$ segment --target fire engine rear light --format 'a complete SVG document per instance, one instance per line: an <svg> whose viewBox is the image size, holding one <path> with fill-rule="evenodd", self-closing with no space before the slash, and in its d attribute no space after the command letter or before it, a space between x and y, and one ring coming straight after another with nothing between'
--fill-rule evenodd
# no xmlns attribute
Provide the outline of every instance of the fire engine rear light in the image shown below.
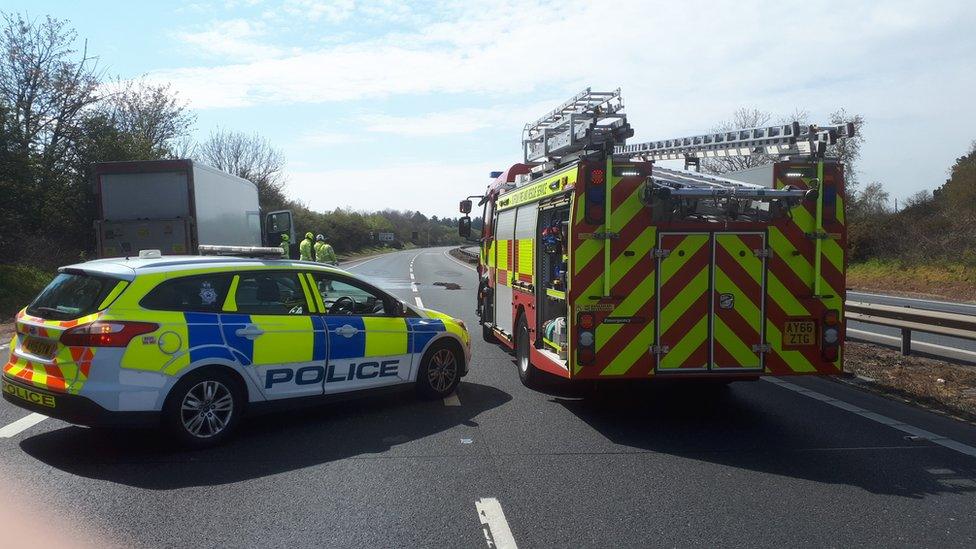
<svg viewBox="0 0 976 549"><path fill-rule="evenodd" d="M591 349L586 348L578 350L577 357L579 364L584 365L592 364L595 359L595 352Z"/></svg>
<svg viewBox="0 0 976 549"><path fill-rule="evenodd" d="M824 325L829 326L833 326L839 324L839 312L836 310L827 310L824 314L823 319Z"/></svg>
<svg viewBox="0 0 976 549"><path fill-rule="evenodd" d="M825 347L822 351L822 356L825 361L830 362L834 362L838 359L839 353L839 346L831 346L829 347Z"/></svg>
<svg viewBox="0 0 976 549"><path fill-rule="evenodd" d="M72 328L63 333L60 339L61 344L68 346L95 347L125 347L135 337L155 331L159 328L159 324L142 322L112 321L98 321Z"/></svg>
<svg viewBox="0 0 976 549"><path fill-rule="evenodd" d="M595 339L593 331L584 331L580 333L579 340L580 345L586 347L590 347L594 345Z"/></svg>
<svg viewBox="0 0 976 549"><path fill-rule="evenodd" d="M825 327L823 330L823 340L826 345L835 345L839 340L839 332L838 328L834 327Z"/></svg>
<svg viewBox="0 0 976 549"><path fill-rule="evenodd" d="M579 327L584 330L593 330L595 323L594 315L591 313L581 313L579 316Z"/></svg>

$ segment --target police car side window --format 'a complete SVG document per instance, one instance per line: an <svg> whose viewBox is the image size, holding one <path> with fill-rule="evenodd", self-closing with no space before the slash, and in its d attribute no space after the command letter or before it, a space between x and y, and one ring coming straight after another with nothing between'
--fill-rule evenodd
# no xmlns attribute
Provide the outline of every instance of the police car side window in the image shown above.
<svg viewBox="0 0 976 549"><path fill-rule="evenodd" d="M313 278L316 283L316 289L320 293L328 315L341 316L389 316L387 297L351 280L338 277L334 277L324 273L313 273Z"/></svg>
<svg viewBox="0 0 976 549"><path fill-rule="evenodd" d="M169 279L159 284L140 301L142 307L153 310L197 312L219 312L225 299L228 286L231 278L229 274L216 273L212 274L189 276Z"/></svg>
<svg viewBox="0 0 976 549"><path fill-rule="evenodd" d="M296 272L253 271L239 273L239 280L235 295L237 311L244 314L279 315L299 315L308 313L307 300Z"/></svg>

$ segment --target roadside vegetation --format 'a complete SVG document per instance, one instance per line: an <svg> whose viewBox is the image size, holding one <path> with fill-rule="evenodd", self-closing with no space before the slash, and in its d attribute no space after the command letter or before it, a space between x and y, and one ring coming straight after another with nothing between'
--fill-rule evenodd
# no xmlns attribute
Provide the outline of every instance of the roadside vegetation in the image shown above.
<svg viewBox="0 0 976 549"><path fill-rule="evenodd" d="M197 118L172 86L144 79L127 80L107 74L111 61L99 58L63 19L0 12L0 197L0 320L7 317L33 297L58 266L91 259L94 248L93 220L95 213L92 167L96 162L190 158L250 180L258 186L262 211L290 208L295 212L299 236L308 231L325 234L339 255L350 255L385 246L394 247L458 244L456 219L428 217L419 212L397 211L361 212L340 208L319 212L287 197L286 160L281 150L260 135L218 128L200 143L192 140ZM394 233L392 242L381 243L379 233Z"/></svg>

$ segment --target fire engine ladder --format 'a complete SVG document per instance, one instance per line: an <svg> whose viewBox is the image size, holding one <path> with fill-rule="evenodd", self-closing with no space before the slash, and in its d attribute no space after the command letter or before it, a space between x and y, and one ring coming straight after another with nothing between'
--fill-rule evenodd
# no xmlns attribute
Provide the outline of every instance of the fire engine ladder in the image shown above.
<svg viewBox="0 0 976 549"><path fill-rule="evenodd" d="M582 151L600 149L608 145L623 142L634 133L626 120L619 88L610 92L597 92L587 88L536 121L525 125L523 132L523 146L525 163L530 164L544 165L548 162Z"/></svg>
<svg viewBox="0 0 976 549"><path fill-rule="evenodd" d="M687 168L689 164L698 167L700 158L710 158L761 154L784 157L799 155L808 157L817 161L817 187L823 179L823 169L827 146L835 144L838 140L855 136L855 127L853 123L829 126L803 125L795 122L791 124L719 132L682 138L616 146L613 153L630 158L648 161L665 160L684 160ZM815 255L812 290L814 295L821 296L822 242L827 236L823 228L823 193L817 192L814 235L815 241ZM733 192L744 198L749 192L738 188L723 190L711 188L685 188L667 184L665 176L663 183L672 196L693 196L697 193L729 196ZM761 192L767 197L776 190L770 189ZM663 170L655 167L655 172Z"/></svg>
<svg viewBox="0 0 976 549"><path fill-rule="evenodd" d="M790 156L794 155L811 156L821 161L826 153L826 146L835 144L838 139L853 137L856 131L853 123L830 126L804 125L795 122L791 124L733 130L674 139L661 140L629 145L617 145L614 150L615 154L646 161L667 160L686 160L693 159L764 154L772 156Z"/></svg>
<svg viewBox="0 0 976 549"><path fill-rule="evenodd" d="M672 198L690 198L695 199L710 198L715 199L728 198L734 200L770 201L780 199L794 199L798 200L810 195L811 190L790 188L773 189L760 185L743 182L719 176L704 174L696 171L666 168L655 166L650 180L653 190Z"/></svg>

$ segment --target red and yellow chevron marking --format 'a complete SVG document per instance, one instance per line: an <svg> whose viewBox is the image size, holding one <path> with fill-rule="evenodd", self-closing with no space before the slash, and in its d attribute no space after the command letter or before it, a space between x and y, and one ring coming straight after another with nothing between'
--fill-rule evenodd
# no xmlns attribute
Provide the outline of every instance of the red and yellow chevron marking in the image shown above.
<svg viewBox="0 0 976 549"><path fill-rule="evenodd" d="M659 345L667 347L668 351L660 356L657 366L658 370L688 369L693 370L708 368L708 339L710 236L706 234L662 234L660 238L660 248L671 251L669 255L661 260L659 276Z"/></svg>
<svg viewBox="0 0 976 549"><path fill-rule="evenodd" d="M16 317L16 335L10 347L10 358L3 368L4 374L37 387L54 391L77 394L87 380L96 349L85 347L67 347L59 345L56 356L51 359L50 363L35 361L19 356L17 350L25 337L33 337L57 340L66 329L97 320L102 313L95 313L70 321L53 321L31 316L22 311Z"/></svg>
<svg viewBox="0 0 976 549"><path fill-rule="evenodd" d="M763 260L754 252L764 249L764 237L760 234L715 233L714 248L712 322L713 337L711 367L715 369L758 369L761 365L761 355L755 345L762 345L763 303Z"/></svg>

